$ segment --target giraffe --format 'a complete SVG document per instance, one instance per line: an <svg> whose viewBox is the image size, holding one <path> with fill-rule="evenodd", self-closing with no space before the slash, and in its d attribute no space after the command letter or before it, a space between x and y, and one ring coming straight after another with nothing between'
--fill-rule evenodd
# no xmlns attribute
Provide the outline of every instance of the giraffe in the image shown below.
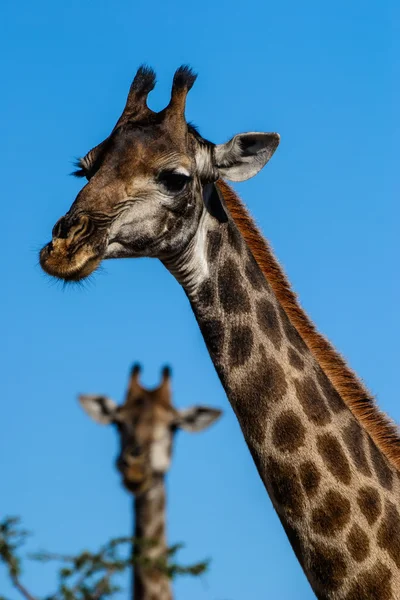
<svg viewBox="0 0 400 600"><path fill-rule="evenodd" d="M155 566L154 562L165 560L167 552L166 523L166 498L165 477L170 467L174 437L178 429L193 432L200 431L208 427L220 417L222 411L204 406L196 406L178 411L172 404L169 366L164 368L159 386L153 389L144 388L140 382L141 365L135 364L132 369L124 403L119 406L110 397L99 395L80 395L79 400L83 409L97 423L115 425L119 433L120 450L116 463L126 490L134 496L134 540L132 553L138 560L133 572L131 596L133 600L173 600L170 577ZM153 560L153 566L147 563Z"/></svg>
<svg viewBox="0 0 400 600"><path fill-rule="evenodd" d="M145 256L158 258L179 282L186 293L217 372L236 415L255 464L294 551L317 598L327 600L386 600L400 598L400 437L393 423L376 407L375 400L337 352L319 332L300 305L281 268L243 203L224 179L239 182L258 174L274 153L280 141L279 134L253 132L238 134L222 145L209 142L185 118L186 97L196 77L188 67L180 67L174 75L170 103L158 114L147 107L147 96L155 85L155 73L147 67L141 67L133 80L123 112L109 136L80 160L76 175L88 179L68 212L53 226L52 241L40 250L41 267L49 274L65 281L81 280L91 274L104 259Z"/></svg>

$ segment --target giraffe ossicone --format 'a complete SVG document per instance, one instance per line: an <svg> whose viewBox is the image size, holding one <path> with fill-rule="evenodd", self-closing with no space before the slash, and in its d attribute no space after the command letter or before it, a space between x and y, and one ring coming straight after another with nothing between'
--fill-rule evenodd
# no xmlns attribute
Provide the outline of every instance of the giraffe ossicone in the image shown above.
<svg viewBox="0 0 400 600"><path fill-rule="evenodd" d="M66 214L54 227L52 240L41 252L40 259L43 270L66 281L83 279L104 259L143 256L159 258L182 285L188 297L216 369L233 408L260 475L302 567L318 598L331 600L400 599L400 438L397 428L375 405L374 399L301 308L281 268L239 198L221 178L242 181L254 176L270 160L279 143L278 133L249 133L236 135L228 143L216 145L203 138L194 127L186 123L184 114L186 95L196 79L187 67L177 70L168 107L156 114L147 107L146 98L156 82L152 70L140 69L132 85L125 108L110 136L81 159L78 175L89 179Z"/></svg>

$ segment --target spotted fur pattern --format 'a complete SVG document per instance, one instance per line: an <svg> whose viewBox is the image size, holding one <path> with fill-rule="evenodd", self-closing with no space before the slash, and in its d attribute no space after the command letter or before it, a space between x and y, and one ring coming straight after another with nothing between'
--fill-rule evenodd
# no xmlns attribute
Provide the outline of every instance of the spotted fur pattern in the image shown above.
<svg viewBox="0 0 400 600"><path fill-rule="evenodd" d="M136 496L134 501L135 521L134 536L136 540L152 540L154 544L142 547L140 543L135 546L135 555L139 560L135 568L133 583L133 600L173 600L171 581L159 569L146 566L141 559L145 558L155 563L159 560L165 560L167 547L166 532L166 492L164 478L159 478L147 491L140 495Z"/></svg>
<svg viewBox="0 0 400 600"><path fill-rule="evenodd" d="M261 271L233 219L229 217L226 224L211 220L203 254L208 258L208 273L188 295L214 364L236 414L252 455L298 558L318 598L352 600L393 600L400 597L400 480L398 472L358 420L324 373L320 365L291 322L267 279Z"/></svg>
<svg viewBox="0 0 400 600"><path fill-rule="evenodd" d="M217 184L222 193L227 206L235 222L238 226L264 275L268 280L279 301L293 325L303 338L337 391L370 435L376 444L392 463L396 469L400 469L400 435L397 427L377 406L373 397L353 371L349 367L343 358L330 343L316 328L312 321L301 307L282 269L273 254L267 242L258 230L243 203L228 185L220 179Z"/></svg>

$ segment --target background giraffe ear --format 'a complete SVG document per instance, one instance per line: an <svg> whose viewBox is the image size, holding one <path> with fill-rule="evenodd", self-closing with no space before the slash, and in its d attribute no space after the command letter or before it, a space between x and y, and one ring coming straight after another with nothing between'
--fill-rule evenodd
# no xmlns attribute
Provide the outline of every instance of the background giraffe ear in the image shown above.
<svg viewBox="0 0 400 600"><path fill-rule="evenodd" d="M220 410L203 406L195 406L190 408L178 411L178 418L176 424L177 426L186 431L193 432L197 432L207 428L221 416L222 412Z"/></svg>
<svg viewBox="0 0 400 600"><path fill-rule="evenodd" d="M279 134L275 133L263 133L251 132L236 135L231 140L224 144L217 145L214 150L215 162L215 166L218 170L221 176L233 181L244 181L254 176L262 169L272 156L279 144L280 138Z"/></svg>
<svg viewBox="0 0 400 600"><path fill-rule="evenodd" d="M85 412L96 422L102 424L110 424L114 419L117 407L117 404L110 398L98 395L80 395L78 398L81 405Z"/></svg>

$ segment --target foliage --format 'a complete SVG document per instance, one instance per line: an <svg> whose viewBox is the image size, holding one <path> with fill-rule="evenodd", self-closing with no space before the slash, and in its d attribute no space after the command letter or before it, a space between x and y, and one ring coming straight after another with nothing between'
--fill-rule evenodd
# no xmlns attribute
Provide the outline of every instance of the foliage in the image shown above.
<svg viewBox="0 0 400 600"><path fill-rule="evenodd" d="M146 557L146 551L132 556L132 544L150 549L155 542L150 540L136 540L130 537L120 537L111 539L96 552L85 551L73 556L42 551L27 556L28 559L44 563L52 561L58 563L58 585L54 593L44 596L40 600L102 600L111 597L122 588L115 582L118 576L136 564L140 564L146 568L156 569L171 578L182 575L198 576L204 573L208 567L208 561L199 562L193 565L183 566L174 561L177 553L182 547L180 544L170 547L164 557L152 560ZM22 568L22 559L20 555L20 549L25 543L29 533L22 528L19 517L6 517L0 524L0 563L5 564L10 580L14 586L26 600L39 600L39 597L31 593L21 582ZM0 600L10 600L1 595Z"/></svg>

